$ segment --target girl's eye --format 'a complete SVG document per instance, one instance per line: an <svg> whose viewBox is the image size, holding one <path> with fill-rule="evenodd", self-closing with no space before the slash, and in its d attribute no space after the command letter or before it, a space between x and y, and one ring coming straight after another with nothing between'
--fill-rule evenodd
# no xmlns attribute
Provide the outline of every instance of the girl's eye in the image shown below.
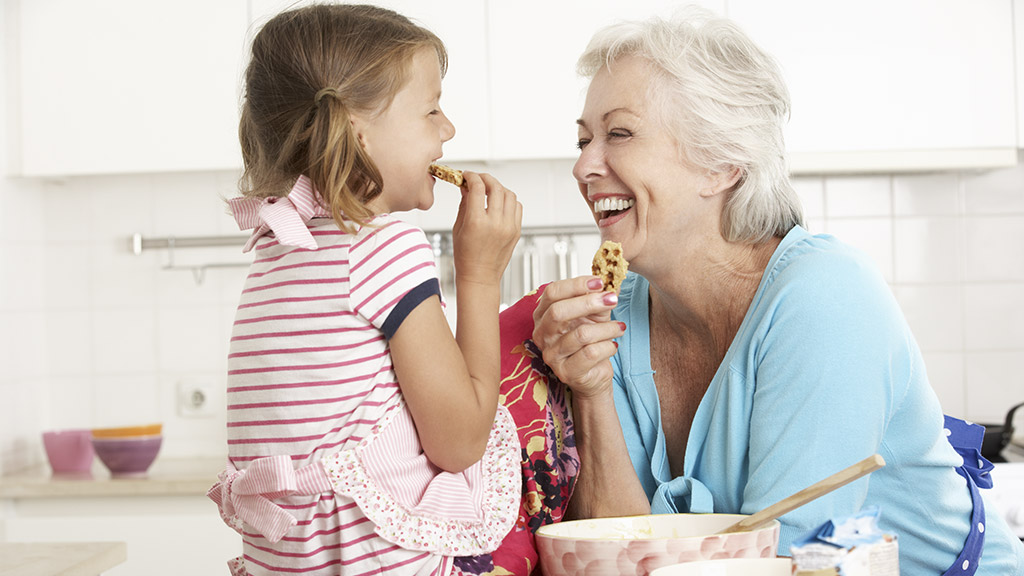
<svg viewBox="0 0 1024 576"><path fill-rule="evenodd" d="M439 114L440 112L440 110L436 109L429 111L429 115L433 116Z"/></svg>

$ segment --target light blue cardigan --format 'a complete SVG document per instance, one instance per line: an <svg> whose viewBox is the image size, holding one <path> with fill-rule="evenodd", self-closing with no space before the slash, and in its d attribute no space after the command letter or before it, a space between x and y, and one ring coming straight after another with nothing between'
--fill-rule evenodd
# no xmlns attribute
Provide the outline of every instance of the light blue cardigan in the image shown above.
<svg viewBox="0 0 1024 576"><path fill-rule="evenodd" d="M653 513L690 512L754 513L876 452L884 457L887 467L783 516L779 554L787 556L793 539L829 519L852 514L868 504L881 507L880 528L898 536L902 576L936 576L949 568L964 545L973 504L965 481L953 469L963 463L943 435L943 412L928 380L920 351L886 283L867 256L827 235L812 235L798 226L788 233L775 252L737 334L697 410L686 447L683 477L671 478L650 359L647 280L631 273L623 283L619 304L612 316L628 325L613 362L616 406L634 467L650 499ZM990 506L980 575L1024 574L1024 547Z"/></svg>

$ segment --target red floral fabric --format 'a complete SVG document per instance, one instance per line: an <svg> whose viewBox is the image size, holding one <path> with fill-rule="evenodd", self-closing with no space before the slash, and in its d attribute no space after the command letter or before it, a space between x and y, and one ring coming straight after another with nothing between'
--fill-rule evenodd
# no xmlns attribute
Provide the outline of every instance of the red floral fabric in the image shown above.
<svg viewBox="0 0 1024 576"><path fill-rule="evenodd" d="M529 576L537 568L538 554L533 534L540 526L559 521L563 518L580 467L571 415L571 392L544 363L538 350L531 340L533 329L533 312L542 291L542 286L501 313L501 389L500 402L508 408L515 420L522 448L523 491L519 515L514 528L507 534L499 548L490 554L455 559L456 572L476 576Z"/></svg>

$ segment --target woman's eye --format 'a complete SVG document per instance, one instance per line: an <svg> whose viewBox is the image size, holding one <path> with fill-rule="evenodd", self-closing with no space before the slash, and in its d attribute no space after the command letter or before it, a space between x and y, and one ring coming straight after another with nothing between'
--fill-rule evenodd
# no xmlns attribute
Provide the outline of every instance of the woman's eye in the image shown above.
<svg viewBox="0 0 1024 576"><path fill-rule="evenodd" d="M591 141L588 139L579 139L576 144L576 148L580 150L581 150Z"/></svg>
<svg viewBox="0 0 1024 576"><path fill-rule="evenodd" d="M614 130L607 133L607 137L610 139L623 138L628 138L632 136L630 132L622 130Z"/></svg>

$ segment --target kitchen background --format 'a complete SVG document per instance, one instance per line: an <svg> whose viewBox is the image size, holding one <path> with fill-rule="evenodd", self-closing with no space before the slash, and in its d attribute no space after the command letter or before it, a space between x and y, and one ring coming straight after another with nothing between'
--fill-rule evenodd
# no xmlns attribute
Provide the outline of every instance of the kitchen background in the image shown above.
<svg viewBox="0 0 1024 576"><path fill-rule="evenodd" d="M104 48L85 58L65 49L38 47L47 39L26 36L40 20L54 33L78 33L95 9L55 0L21 4L6 0L2 11L4 42L2 169L7 176L0 181L0 271L0 474L44 461L39 432L51 428L107 426L154 421L165 422L164 457L224 454L223 397L227 340L245 267L196 269L206 264L247 262L237 246L131 252L132 234L158 238L241 234L223 208L222 198L234 195L238 169L192 169L181 151L131 155L132 141L103 150L100 144L139 128L123 115L84 119L83 99L100 111L109 94L89 94L72 66L98 68ZM1011 160L998 167L950 169L926 165L909 171L900 166L899 151L891 153L893 168L836 164L813 160L794 177L812 231L832 233L870 253L890 283L924 351L932 382L947 413L979 421L1000 422L1009 403L1024 399L1024 175L1011 142ZM513 144L480 132L480 125L459 112L482 105L450 87L472 73L456 40L446 90L446 104L459 130L445 157L462 167L493 172L522 197L525 226L594 226L570 174L574 139L572 100L562 118L524 102L517 108ZM230 39L229 76L211 87L152 85L146 91L184 91L196 104L218 104L215 87L231 93L217 136L226 131L227 153L210 152L211 162L231 166L237 81L245 30ZM432 211L406 215L427 229L449 229L456 209L457 192L439 182ZM544 70L500 80L532 94L580 93L569 68L565 78L546 88ZM143 107L177 122L207 121L216 112L158 108L160 99ZM537 238L541 280L555 275L554 237ZM218 1L219 14L256 20L255 10L271 13L281 2L262 7ZM981 8L945 1L943 10L1007 15L1012 3L986 0ZM182 395L196 390L207 394L207 404L196 417L181 415ZM195 132L175 141L173 133L157 139L163 148L218 139ZM575 238L584 272L598 238L594 234ZM96 129L75 154L68 140L79 123ZM925 120L941 133L956 122L956 109ZM47 62L60 62L67 77L25 68ZM155 65L151 71L133 70L131 85L165 74ZM511 291L521 291L523 279L516 259ZM459 14L482 12L486 4L465 2ZM801 118L799 83L794 88L794 124ZM581 24L574 35L579 47L592 28ZM960 161L943 147L935 163ZM195 17L185 11L163 17L187 22ZM528 158L532 142L548 158ZM1013 62L1012 41L1003 47L1005 62ZM54 131L41 143L31 128ZM835 102L836 116L858 112ZM737 18L743 2L731 0L728 6ZM93 156L100 168L91 168L78 158ZM904 1L930 13L940 7ZM520 46L519 63L527 63L530 51ZM479 149L489 149L493 158L479 161ZM506 92L497 79L491 78L493 92ZM508 11L504 3L494 3L489 12ZM1006 121L1011 135L1017 134L1013 115ZM103 2L123 11L132 3ZM476 150L458 141L482 142ZM31 91L48 87L53 89L44 96ZM214 9L200 2L207 18ZM748 26L753 35L767 26Z"/></svg>
<svg viewBox="0 0 1024 576"><path fill-rule="evenodd" d="M222 202L234 194L239 171L235 139L238 81L248 26L283 5L275 0L189 0L166 6L157 2L42 0L0 0L0 110L0 246L0 475L45 463L41 430L163 422L165 439L160 458L222 457L225 450L224 392L227 342L247 259L237 243L221 247L132 250L132 236L155 239L240 235ZM1020 133L1022 0L855 2L711 0L702 3L737 19L783 63L793 91L794 109L789 136L794 175L811 231L832 233L870 253L888 281L924 351L930 378L947 414L983 422L1001 422L1009 405L1024 401L1024 168ZM665 11L679 2L503 2L502 0L385 1L433 26L453 51L443 104L459 130L444 159L460 168L491 172L520 195L526 228L568 226L588 232L594 226L571 177L580 89L571 65L592 31L611 18ZM450 229L459 197L452 187L439 182L432 211L405 215L427 230ZM547 233L537 239L537 282L557 275L556 243L571 239ZM582 272L599 241L585 232L573 238ZM522 261L516 258L510 271L509 293L523 292ZM197 390L204 397L201 407L188 408Z"/></svg>

